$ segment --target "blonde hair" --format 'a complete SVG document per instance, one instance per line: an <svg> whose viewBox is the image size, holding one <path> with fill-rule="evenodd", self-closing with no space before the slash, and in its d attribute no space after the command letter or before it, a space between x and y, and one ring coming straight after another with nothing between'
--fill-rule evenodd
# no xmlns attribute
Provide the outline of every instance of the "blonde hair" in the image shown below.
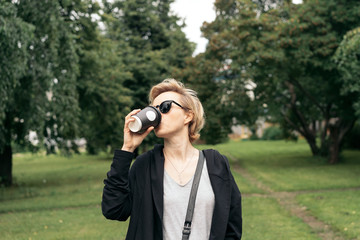
<svg viewBox="0 0 360 240"><path fill-rule="evenodd" d="M189 124L189 138L190 142L197 140L200 136L200 132L203 127L205 123L205 115L202 104L197 96L197 92L191 89L185 87L184 84L174 79L165 79L160 83L152 87L150 91L149 98L150 104L152 104L154 99L161 94L165 92L175 92L181 95L181 104L186 111L193 113L193 118Z"/></svg>

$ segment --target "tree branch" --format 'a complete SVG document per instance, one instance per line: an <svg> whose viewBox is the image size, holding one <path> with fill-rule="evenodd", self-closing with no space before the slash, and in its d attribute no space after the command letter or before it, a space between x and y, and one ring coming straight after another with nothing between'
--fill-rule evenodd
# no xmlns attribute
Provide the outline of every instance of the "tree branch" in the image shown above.
<svg viewBox="0 0 360 240"><path fill-rule="evenodd" d="M283 113L281 113L281 114L288 124L289 124L297 131L304 136L305 136L305 132L298 126L294 123Z"/></svg>
<svg viewBox="0 0 360 240"><path fill-rule="evenodd" d="M301 84L296 80L294 79L290 79L291 83L295 85L298 89L306 95L310 100L311 101L318 107L323 114L325 114L325 110L320 104L309 92L305 90Z"/></svg>
<svg viewBox="0 0 360 240"><path fill-rule="evenodd" d="M341 143L343 139L347 132L351 130L354 125L356 121L356 119L355 119L351 120L351 121L344 124L343 125L343 121L342 120L339 128L340 128L339 138L338 136L339 145Z"/></svg>
<svg viewBox="0 0 360 240"><path fill-rule="evenodd" d="M325 140L327 133L327 131L329 126L330 110L332 106L332 105L333 104L329 103L326 108L324 116L325 116L325 125L321 135L321 145L323 146L325 144Z"/></svg>
<svg viewBox="0 0 360 240"><path fill-rule="evenodd" d="M296 116L298 118L301 125L304 130L304 137L309 137L314 138L314 136L315 135L311 134L311 131L306 123L305 117L302 114L298 109L296 106L296 94L294 90L294 85L288 81L284 81L287 86L291 95L291 99L290 106L292 110Z"/></svg>

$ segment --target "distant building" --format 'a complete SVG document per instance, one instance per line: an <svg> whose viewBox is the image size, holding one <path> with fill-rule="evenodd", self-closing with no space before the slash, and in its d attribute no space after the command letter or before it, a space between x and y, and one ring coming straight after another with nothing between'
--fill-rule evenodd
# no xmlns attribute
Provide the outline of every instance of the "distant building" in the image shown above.
<svg viewBox="0 0 360 240"><path fill-rule="evenodd" d="M249 127L245 125L235 125L231 127L232 132L229 136L230 138L235 139L248 139L251 137L252 133ZM263 119L261 119L259 118L256 122L256 134L258 138L261 138L263 135L265 129L275 124L267 122Z"/></svg>

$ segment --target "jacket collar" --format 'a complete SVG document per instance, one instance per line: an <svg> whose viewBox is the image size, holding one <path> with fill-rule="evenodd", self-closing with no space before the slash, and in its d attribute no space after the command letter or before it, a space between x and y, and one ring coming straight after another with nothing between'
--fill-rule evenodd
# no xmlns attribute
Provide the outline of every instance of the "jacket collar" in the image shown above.
<svg viewBox="0 0 360 240"><path fill-rule="evenodd" d="M154 153L150 163L151 181L151 185L153 194L152 195L156 210L162 222L163 216L163 187L164 165L164 160L163 147L165 146L158 144L160 145L155 145L153 152Z"/></svg>

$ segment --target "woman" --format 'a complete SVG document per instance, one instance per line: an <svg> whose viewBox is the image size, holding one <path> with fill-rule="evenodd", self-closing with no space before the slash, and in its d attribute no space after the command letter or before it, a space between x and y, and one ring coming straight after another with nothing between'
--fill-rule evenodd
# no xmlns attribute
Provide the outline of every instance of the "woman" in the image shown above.
<svg viewBox="0 0 360 240"><path fill-rule="evenodd" d="M200 137L199 133L204 124L204 111L195 91L188 89L181 83L173 79L167 79L150 89L150 104L160 110L162 116L160 124L157 128L150 127L147 131L141 134L133 133L129 130L129 123L135 120L131 116L141 110L134 110L125 117L124 140L122 150L115 150L113 162L105 180L105 185L103 193L102 210L105 217L109 219L124 221L131 215L126 239L181 239L190 191L200 152L191 143ZM205 158L198 190L191 227L190 239L241 239L242 231L241 202L241 195L230 171L228 160L216 150L203 150ZM130 169L134 151L153 129L156 136L164 140L163 145L157 145L151 150L139 156Z"/></svg>

